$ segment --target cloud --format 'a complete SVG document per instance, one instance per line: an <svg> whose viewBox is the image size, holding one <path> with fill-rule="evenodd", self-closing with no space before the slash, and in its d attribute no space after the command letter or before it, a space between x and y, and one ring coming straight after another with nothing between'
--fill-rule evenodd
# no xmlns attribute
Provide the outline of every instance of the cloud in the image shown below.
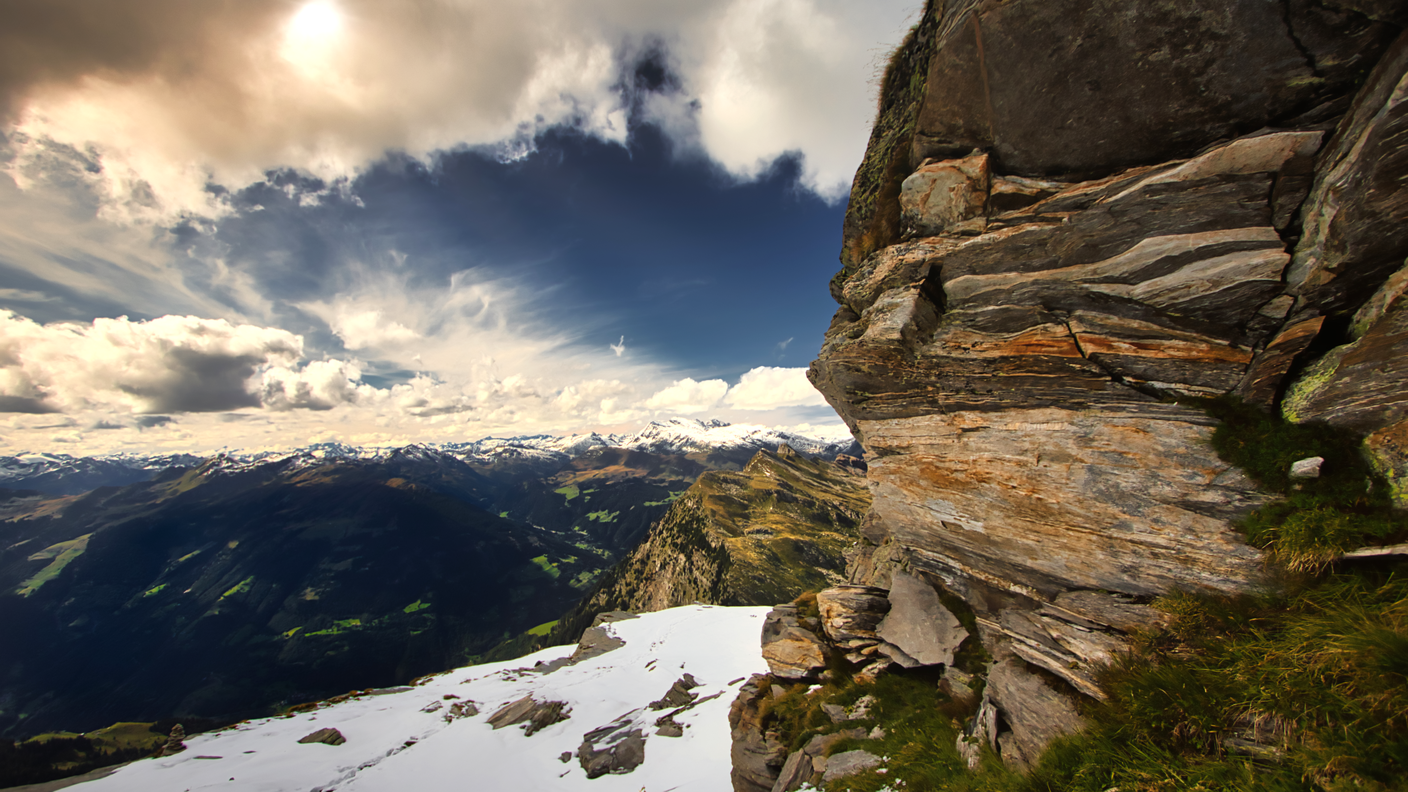
<svg viewBox="0 0 1408 792"><path fill-rule="evenodd" d="M678 138L694 137L697 147L738 177L750 178L762 173L783 151L803 154L803 182L808 188L832 200L843 197L863 153L874 112L874 94L859 76L877 73L889 48L898 43L911 14L919 12L919 3L851 3L820 0L741 0L720 5L715 20L680 45L686 89L682 94L657 97L648 107L654 119Z"/></svg>
<svg viewBox="0 0 1408 792"><path fill-rule="evenodd" d="M684 378L657 392L645 401L643 406L648 409L671 413L689 414L703 412L716 406L729 390L727 383L723 380L714 379L697 382L691 378Z"/></svg>
<svg viewBox="0 0 1408 792"><path fill-rule="evenodd" d="M624 335L622 335L618 343L608 345L617 358L621 357L625 350Z"/></svg>
<svg viewBox="0 0 1408 792"><path fill-rule="evenodd" d="M0 301L37 303L50 302L57 299L40 291L18 289L0 288Z"/></svg>
<svg viewBox="0 0 1408 792"><path fill-rule="evenodd" d="M378 310L367 310L348 313L345 309L335 312L329 320L330 327L348 350L358 350L370 347L382 347L406 343L420 338L419 334L399 322L388 319Z"/></svg>
<svg viewBox="0 0 1408 792"><path fill-rule="evenodd" d="M913 0L858 4L840 0L726 0L665 4L650 0L521 0L346 0L295 6L283 0L195 3L184 0L21 0L0 34L0 122L12 121L17 173L59 145L92 152L96 168L81 175L99 187L109 218L166 220L185 214L217 216L228 210L223 194L206 189L212 182L232 189L262 180L270 168L293 167L337 183L393 149L418 157L460 146L494 146L507 158L531 151L534 134L550 126L569 125L606 140L624 142L632 109L666 128L683 149L698 149L741 179L755 176L780 154L801 153L806 186L833 198L843 194L863 150L874 105L870 76L920 5ZM626 79L643 57L672 70L657 86Z"/></svg>
<svg viewBox="0 0 1408 792"><path fill-rule="evenodd" d="M44 414L57 412L56 408L47 405L37 398L6 395L0 395L0 413L17 413ZM0 383L0 388L6 387L5 383Z"/></svg>
<svg viewBox="0 0 1408 792"><path fill-rule="evenodd" d="M757 367L743 374L738 384L729 389L725 402L733 408L743 410L767 410L788 407L823 406L826 401L807 379L805 368Z"/></svg>
<svg viewBox="0 0 1408 792"><path fill-rule="evenodd" d="M181 266L172 255L166 234L144 227L118 226L98 218L98 200L89 183L100 164L81 151L58 145L39 161L0 177L0 279L8 288L0 289L0 307L13 307L45 322L124 313L149 316L182 313L236 319L230 307L190 283L197 267ZM0 163L15 147L0 135Z"/></svg>
<svg viewBox="0 0 1408 792"><path fill-rule="evenodd" d="M375 398L378 392L375 388L358 382L361 377L361 370L356 364L337 360L311 361L297 371L281 365L264 370L258 401L266 408L276 410L310 409L315 410L329 410L336 406Z"/></svg>
<svg viewBox="0 0 1408 792"><path fill-rule="evenodd" d="M15 412L52 411L70 413L99 408L136 413L179 413L225 411L251 407L322 409L363 395L352 382L361 375L354 365L337 361L316 361L294 371L303 354L302 338L283 330L187 316L166 316L143 322L124 317L95 319L91 324L63 323L44 325L0 309L0 406ZM262 375L262 388L253 385Z"/></svg>

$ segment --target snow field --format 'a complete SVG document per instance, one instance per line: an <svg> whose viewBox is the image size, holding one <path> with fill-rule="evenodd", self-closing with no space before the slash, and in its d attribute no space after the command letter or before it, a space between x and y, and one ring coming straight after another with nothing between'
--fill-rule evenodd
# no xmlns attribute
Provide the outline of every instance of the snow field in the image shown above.
<svg viewBox="0 0 1408 792"><path fill-rule="evenodd" d="M574 646L553 647L514 661L461 668L433 677L416 687L382 691L292 716L248 721L221 732L193 736L181 754L131 763L109 777L71 787L76 792L195 792L199 790L239 790L243 792L512 792L533 790L615 792L731 792L727 713L738 688L737 679L767 670L760 651L761 624L769 608L690 605L606 625L606 629L627 643L619 649L543 675L531 667L570 655ZM632 713L646 737L645 763L630 773L588 780L575 756L583 734ZM571 717L527 737L519 725L493 730L485 721L499 708L530 693L539 701L567 701ZM655 736L654 720L667 712L642 709L659 698L687 671L702 685L692 691L701 698L723 694L675 717L686 728L681 738ZM335 727L347 738L343 745L299 744L297 740L317 729ZM453 702L446 695L477 704L480 714L447 722L444 717ZM574 755L566 764L558 758L568 751Z"/></svg>

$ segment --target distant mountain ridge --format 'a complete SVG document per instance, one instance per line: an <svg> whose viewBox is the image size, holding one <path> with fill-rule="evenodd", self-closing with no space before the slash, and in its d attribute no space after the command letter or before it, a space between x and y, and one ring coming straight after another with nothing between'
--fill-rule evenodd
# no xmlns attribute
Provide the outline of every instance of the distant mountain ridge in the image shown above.
<svg viewBox="0 0 1408 792"><path fill-rule="evenodd" d="M600 449L619 449L669 455L704 454L736 454L744 461L759 449L775 450L782 444L809 456L833 459L839 454L859 454L859 447L850 435L814 437L760 425L737 425L714 419L673 418L651 422L634 434L525 435L506 438L488 437L473 441L418 444L396 447L358 447L335 442L319 443L288 451L260 452L225 451L212 455L177 453L146 456L126 453L94 456L42 453L0 456L0 488L34 490L53 495L76 495L104 486L123 486L148 480L171 467L196 467L215 459L218 470L246 469L285 459L298 466L316 466L332 460L382 460L406 454L449 454L479 468L515 464L529 467L538 473L567 464L573 459Z"/></svg>
<svg viewBox="0 0 1408 792"><path fill-rule="evenodd" d="M395 684L466 661L517 636L542 636L707 472L744 471L751 459L779 448L799 462L836 467L789 450L792 442L812 453L834 456L852 445L759 427L680 419L656 422L631 435L535 436L373 450L329 442L282 453L87 458L44 454L0 461L0 575L0 633L11 639L0 646L0 735L100 726L114 721L178 716L227 717L267 712L273 706L362 687Z"/></svg>
<svg viewBox="0 0 1408 792"><path fill-rule="evenodd" d="M731 606L773 604L790 601L801 593L844 582L845 552L860 539L859 524L871 501L862 468L804 457L784 445L776 452L760 449L741 471L707 471L679 497L619 564L570 612L564 615L547 638L546 644L573 642L601 611L651 612L696 602Z"/></svg>

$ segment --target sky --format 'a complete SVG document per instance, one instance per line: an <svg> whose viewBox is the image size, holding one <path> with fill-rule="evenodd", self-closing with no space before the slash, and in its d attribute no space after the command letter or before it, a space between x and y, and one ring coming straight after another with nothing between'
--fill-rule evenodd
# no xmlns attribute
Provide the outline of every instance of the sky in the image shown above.
<svg viewBox="0 0 1408 792"><path fill-rule="evenodd" d="M837 268L845 195L868 138L881 67L921 10L918 0L555 0L243 0L237 3L176 0L0 0L0 302L0 453L137 453L290 448L328 440L370 446L469 440L487 436L634 430L653 418L684 416L817 430L840 422L803 376L834 310L826 285Z"/></svg>

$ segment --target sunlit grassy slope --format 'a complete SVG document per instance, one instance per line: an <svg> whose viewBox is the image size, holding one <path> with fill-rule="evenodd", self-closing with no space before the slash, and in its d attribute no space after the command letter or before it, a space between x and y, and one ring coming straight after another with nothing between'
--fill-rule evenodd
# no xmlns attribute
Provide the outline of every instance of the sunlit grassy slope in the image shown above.
<svg viewBox="0 0 1408 792"><path fill-rule="evenodd" d="M705 474L674 502L637 548L607 574L589 597L560 621L548 641L573 642L598 612L609 610L656 610L696 601L735 605L773 604L788 601L801 592L840 581L845 565L841 552L857 540L859 522L871 501L862 475L828 462L806 458L786 449L779 454L759 451L740 472L715 471Z"/></svg>

